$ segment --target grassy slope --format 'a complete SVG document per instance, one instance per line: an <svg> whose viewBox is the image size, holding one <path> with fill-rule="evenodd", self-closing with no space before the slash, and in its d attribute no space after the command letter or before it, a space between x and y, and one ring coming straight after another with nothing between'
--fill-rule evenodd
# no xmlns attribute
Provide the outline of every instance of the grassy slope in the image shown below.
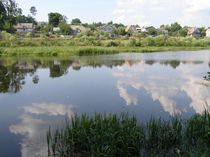
<svg viewBox="0 0 210 157"><path fill-rule="evenodd" d="M210 47L98 47L92 46L94 47L88 46L48 46L43 46L39 47L0 47L0 54L3 56L66 56L83 55L87 55L106 54L110 54L128 52L153 52L168 51L172 51L191 50L197 50L210 49Z"/></svg>

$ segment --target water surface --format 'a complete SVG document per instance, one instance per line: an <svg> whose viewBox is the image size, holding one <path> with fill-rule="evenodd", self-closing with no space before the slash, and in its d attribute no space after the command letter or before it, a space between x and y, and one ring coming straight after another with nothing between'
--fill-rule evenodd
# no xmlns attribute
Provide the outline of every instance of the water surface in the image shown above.
<svg viewBox="0 0 210 157"><path fill-rule="evenodd" d="M197 113L202 113L205 107L210 106L210 82L204 80L203 78L210 69L210 51L201 51L199 52L169 52L165 53L125 54L103 56L91 57L75 57L62 59L50 58L37 58L31 59L17 58L4 58L0 59L0 143L0 156L11 157L25 157L46 156L47 151L45 135L49 125L54 126L62 125L66 116L70 117L74 115L83 113L94 114L95 112L108 113L115 113L128 112L131 114L135 114L140 122L146 122L151 116L158 117L162 117L166 119L170 116L178 115L187 118Z"/></svg>

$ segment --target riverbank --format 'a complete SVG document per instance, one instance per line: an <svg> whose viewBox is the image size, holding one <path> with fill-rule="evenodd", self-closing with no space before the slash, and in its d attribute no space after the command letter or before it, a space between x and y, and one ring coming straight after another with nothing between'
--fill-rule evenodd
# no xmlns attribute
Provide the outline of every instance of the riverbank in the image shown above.
<svg viewBox="0 0 210 157"><path fill-rule="evenodd" d="M174 117L167 121L165 120L152 118L146 123L139 124L135 116L130 116L126 114L117 115L109 114L110 115L97 114L91 117L85 114L73 117L66 125L63 129L58 129L53 133L50 128L47 133L48 155L63 157L69 156L102 157L110 156L108 157L126 157L130 156L134 157L147 156L187 156L208 156L210 153L210 145L209 141L210 137L210 115L207 111L201 115L196 115L188 120L183 120L177 117Z"/></svg>
<svg viewBox="0 0 210 157"><path fill-rule="evenodd" d="M29 46L31 47L0 47L0 55L3 56L47 56L72 56L93 55L111 54L134 52L144 53L145 52L157 52L176 51L189 51L206 50L210 49L210 47L168 47L164 46L160 47L112 47L92 46L37 46L33 47Z"/></svg>

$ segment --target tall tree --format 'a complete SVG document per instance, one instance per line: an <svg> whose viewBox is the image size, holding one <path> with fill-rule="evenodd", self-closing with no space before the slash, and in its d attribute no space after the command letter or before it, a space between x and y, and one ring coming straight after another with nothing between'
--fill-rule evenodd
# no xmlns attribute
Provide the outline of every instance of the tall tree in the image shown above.
<svg viewBox="0 0 210 157"><path fill-rule="evenodd" d="M49 13L48 16L49 23L51 26L52 27L56 27L60 24L58 23L66 23L66 17L62 15L59 13Z"/></svg>
<svg viewBox="0 0 210 157"><path fill-rule="evenodd" d="M82 23L80 19L78 18L74 18L76 19L72 19L71 24L73 25L77 25Z"/></svg>
<svg viewBox="0 0 210 157"><path fill-rule="evenodd" d="M2 30L6 19L6 10L3 3L2 2L1 0L0 2L0 30Z"/></svg>
<svg viewBox="0 0 210 157"><path fill-rule="evenodd" d="M13 26L16 22L16 18L17 16L22 14L22 11L19 7L18 9L18 5L15 0L1 0L2 4L3 4L6 11L6 20L4 24L4 29L8 31L12 31Z"/></svg>
<svg viewBox="0 0 210 157"><path fill-rule="evenodd" d="M32 6L30 9L30 13L34 16L36 16L37 12L37 10L35 6Z"/></svg>
<svg viewBox="0 0 210 157"><path fill-rule="evenodd" d="M16 17L18 18L16 19L18 23L30 23L37 24L36 20L31 16L30 15L26 16L24 15L20 15Z"/></svg>

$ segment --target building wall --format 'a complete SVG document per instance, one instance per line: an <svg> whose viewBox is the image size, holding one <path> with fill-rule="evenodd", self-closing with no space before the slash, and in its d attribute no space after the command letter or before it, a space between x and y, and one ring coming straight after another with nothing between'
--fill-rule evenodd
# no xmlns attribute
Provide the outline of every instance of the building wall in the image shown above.
<svg viewBox="0 0 210 157"><path fill-rule="evenodd" d="M206 33L206 37L210 37L210 29L207 29Z"/></svg>
<svg viewBox="0 0 210 157"><path fill-rule="evenodd" d="M35 31L32 29L17 29L17 32L22 33L26 33Z"/></svg>

